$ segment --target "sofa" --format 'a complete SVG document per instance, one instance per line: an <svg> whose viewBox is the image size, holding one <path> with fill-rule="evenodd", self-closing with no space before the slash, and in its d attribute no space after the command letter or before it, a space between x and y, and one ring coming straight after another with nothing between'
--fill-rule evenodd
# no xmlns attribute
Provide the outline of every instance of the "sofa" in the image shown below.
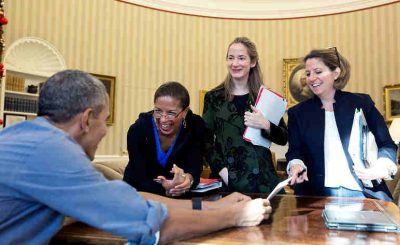
<svg viewBox="0 0 400 245"><path fill-rule="evenodd" d="M125 168L128 162L128 159L112 159L114 160L109 160L105 161L101 160L93 162L93 166L100 172L103 174L106 179L111 180L122 180Z"/></svg>

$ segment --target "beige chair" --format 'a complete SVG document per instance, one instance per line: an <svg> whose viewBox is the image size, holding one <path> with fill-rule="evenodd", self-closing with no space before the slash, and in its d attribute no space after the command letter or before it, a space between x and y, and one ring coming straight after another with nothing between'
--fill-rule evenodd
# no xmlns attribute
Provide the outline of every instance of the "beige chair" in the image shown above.
<svg viewBox="0 0 400 245"><path fill-rule="evenodd" d="M394 180L386 181L385 181L393 197L393 201L400 206L400 167L399 165L397 173L393 179Z"/></svg>
<svg viewBox="0 0 400 245"><path fill-rule="evenodd" d="M122 180L124 171L127 164L128 160L124 159L121 160L119 159L117 160L105 161L93 162L93 166L100 172L109 180Z"/></svg>
<svg viewBox="0 0 400 245"><path fill-rule="evenodd" d="M97 171L101 172L104 176L106 179L111 180L122 180L123 176L123 173L120 172L115 169L112 168L106 165L99 163L93 163L93 164Z"/></svg>
<svg viewBox="0 0 400 245"><path fill-rule="evenodd" d="M211 171L210 167L208 166L203 166L203 170L200 177L203 178L209 178Z"/></svg>

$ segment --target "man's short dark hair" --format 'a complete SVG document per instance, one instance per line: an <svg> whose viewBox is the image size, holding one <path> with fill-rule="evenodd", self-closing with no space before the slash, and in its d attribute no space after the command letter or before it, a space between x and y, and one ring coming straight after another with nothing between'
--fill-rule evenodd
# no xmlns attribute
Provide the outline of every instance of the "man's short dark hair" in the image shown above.
<svg viewBox="0 0 400 245"><path fill-rule="evenodd" d="M40 91L38 116L46 116L51 120L57 123L66 122L73 118L76 115L84 111L88 108L92 108L95 116L97 116L103 109L107 102L107 94L104 85L97 79L85 72L78 70L64 70L53 75L46 81Z"/></svg>

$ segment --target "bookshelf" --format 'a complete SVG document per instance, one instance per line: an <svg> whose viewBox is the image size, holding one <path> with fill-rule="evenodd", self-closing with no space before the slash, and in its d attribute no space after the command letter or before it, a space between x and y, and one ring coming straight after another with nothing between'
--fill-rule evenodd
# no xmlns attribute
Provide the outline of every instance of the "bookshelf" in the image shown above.
<svg viewBox="0 0 400 245"><path fill-rule="evenodd" d="M4 63L5 70L0 92L0 115L5 121L3 125L7 126L6 118L11 118L15 119L20 118L33 119L37 116L39 95L42 84L51 76L59 71L66 69L64 58L54 46L45 40L37 37L25 37L14 41L5 52Z"/></svg>

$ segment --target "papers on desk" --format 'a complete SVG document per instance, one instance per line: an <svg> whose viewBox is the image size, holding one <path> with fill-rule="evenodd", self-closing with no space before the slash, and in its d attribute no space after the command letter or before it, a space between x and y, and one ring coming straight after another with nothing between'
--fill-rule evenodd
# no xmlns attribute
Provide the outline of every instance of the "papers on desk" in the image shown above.
<svg viewBox="0 0 400 245"><path fill-rule="evenodd" d="M292 179L292 177L289 177L289 178L279 183L268 196L267 199L268 201L272 199L275 195L279 193L282 189L283 188L289 184Z"/></svg>
<svg viewBox="0 0 400 245"><path fill-rule="evenodd" d="M374 136L369 129L362 109L356 109L355 111L351 133L349 142L348 151L351 157L354 164L362 168L368 168L372 167L377 160L378 152L377 144L376 144ZM368 180L362 180L364 187L373 187L372 181ZM381 180L377 180L379 184Z"/></svg>
<svg viewBox="0 0 400 245"><path fill-rule="evenodd" d="M282 96L263 86L261 86L257 97L255 107L260 110L264 117L268 119L272 123L279 126L279 122L284 114L287 106L287 102ZM267 138L262 137L261 133L261 129L257 129L249 127L247 127L242 137L247 141L248 141L255 145L259 145L268 148L271 146L271 142Z"/></svg>
<svg viewBox="0 0 400 245"><path fill-rule="evenodd" d="M222 183L220 180L216 179L210 179L200 178L200 182L197 186L196 189L191 190L191 192L195 192L199 193L206 192L210 190L216 189L222 187Z"/></svg>

